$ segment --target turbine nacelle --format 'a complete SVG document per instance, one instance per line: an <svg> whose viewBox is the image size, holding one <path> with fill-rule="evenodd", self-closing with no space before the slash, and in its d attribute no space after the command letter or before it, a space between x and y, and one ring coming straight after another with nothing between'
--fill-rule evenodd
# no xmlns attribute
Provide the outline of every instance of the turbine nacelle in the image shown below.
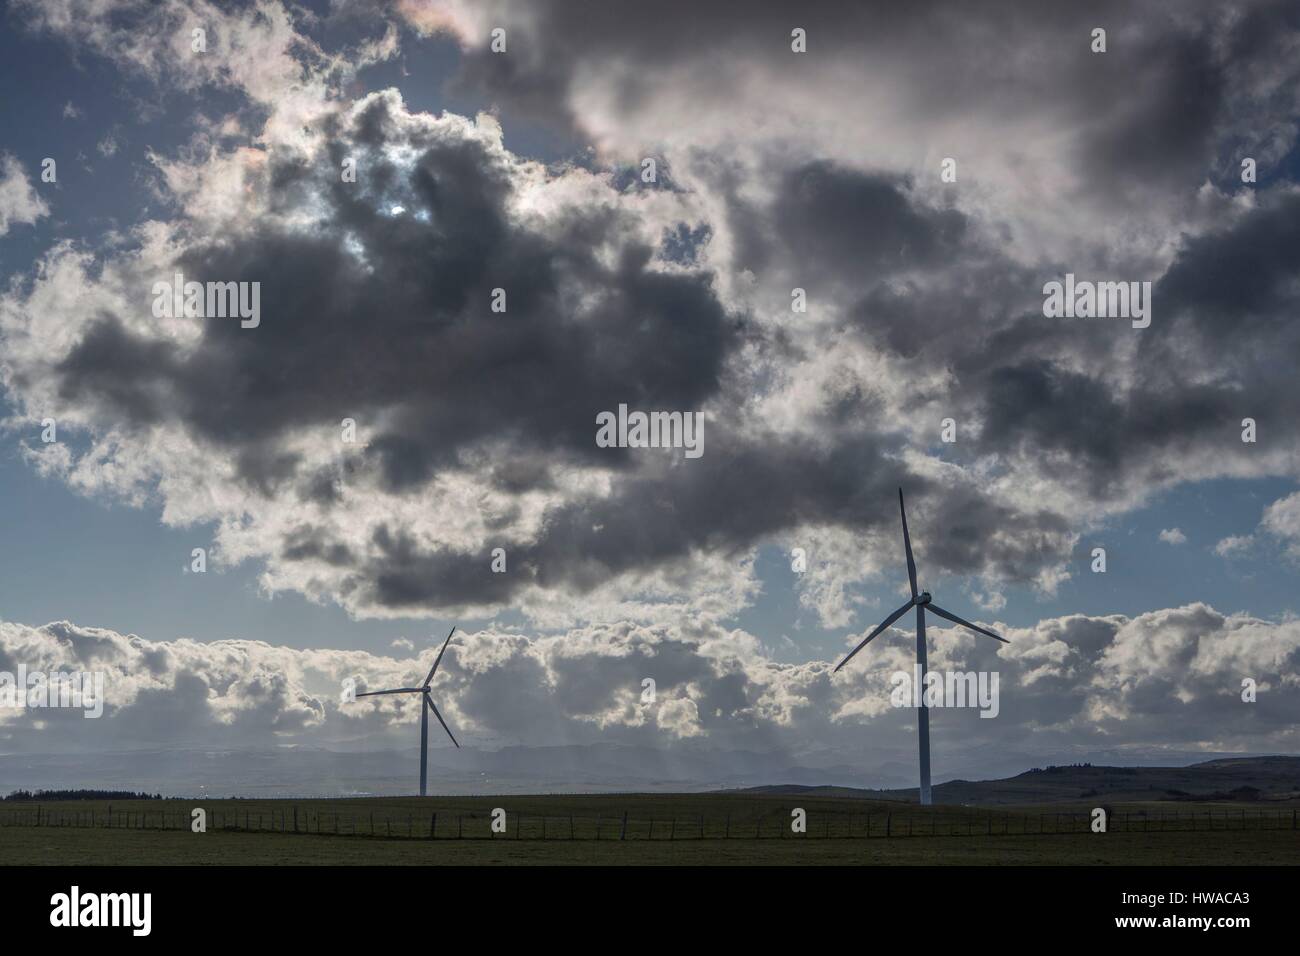
<svg viewBox="0 0 1300 956"><path fill-rule="evenodd" d="M916 605L925 605L930 603L932 599L931 594L927 591L922 591L915 600Z"/></svg>

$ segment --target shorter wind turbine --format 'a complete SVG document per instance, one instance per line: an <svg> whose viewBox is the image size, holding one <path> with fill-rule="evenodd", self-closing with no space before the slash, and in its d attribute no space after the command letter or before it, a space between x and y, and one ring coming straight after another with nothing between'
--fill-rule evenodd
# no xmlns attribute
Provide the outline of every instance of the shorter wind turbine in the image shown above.
<svg viewBox="0 0 1300 956"><path fill-rule="evenodd" d="M412 693L422 694L421 721L420 781L419 793L421 797L426 796L428 715L431 710L455 746L459 749L459 745L449 729L431 698L431 681L456 628L453 626L439 652L422 686L418 687L392 689L356 694L359 697Z"/></svg>
<svg viewBox="0 0 1300 956"><path fill-rule="evenodd" d="M925 619L925 609L943 618L1004 643L1010 643L992 631L979 627L935 605L928 591L918 592L916 569L910 542L901 487L899 495L905 553L912 598L888 617L833 669L837 672L872 640L887 629L912 607L916 606L916 658L921 690L918 718L920 777L920 805L931 805L931 787L928 710L924 702L925 679L927 662Z"/></svg>

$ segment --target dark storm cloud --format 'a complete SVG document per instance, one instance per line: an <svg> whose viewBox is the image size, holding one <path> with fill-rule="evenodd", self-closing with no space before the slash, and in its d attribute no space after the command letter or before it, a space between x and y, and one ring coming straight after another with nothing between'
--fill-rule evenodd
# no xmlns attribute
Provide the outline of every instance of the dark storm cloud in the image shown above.
<svg viewBox="0 0 1300 956"><path fill-rule="evenodd" d="M1216 121L1223 106L1226 82L1208 25L1192 33L1154 31L1137 46L1127 46L1122 35L1116 36L1104 57L1097 57L1087 78L1092 97L1086 105L1103 118L1082 140L1085 172L1096 181L1109 183L1137 201L1141 190L1177 191L1195 187L1206 179Z"/></svg>
<svg viewBox="0 0 1300 956"><path fill-rule="evenodd" d="M1273 353L1282 341L1294 347L1298 338L1294 323L1282 319L1296 304L1295 278L1300 272L1300 195L1293 192L1269 197L1231 227L1192 239L1155 288L1162 308L1180 336L1194 335L1203 347L1219 356L1247 354L1262 347Z"/></svg>
<svg viewBox="0 0 1300 956"><path fill-rule="evenodd" d="M1199 176L1225 91L1219 40L1233 47L1278 56L1283 50L1266 46L1267 25L1283 25L1295 16L1285 3L1244 4L1241 16L1228 16L1220 5L1200 1L1167 8L1114 1L1082 5L1063 0L1025 5L1010 0L973 7L937 0L900 4L884 1L847 4L836 0L699 4L690 0L673 0L642 7L576 5L558 0L489 3L487 21L512 26L515 56L493 54L485 38L469 36L459 84L506 107L551 121L563 117L580 129L585 119L574 105L581 70L604 63L620 68L606 75L618 112L636 113L652 102L657 89L673 83L685 65L698 70L697 81L743 92L746 72L735 65L780 72L795 83L815 76L820 62L855 64L866 83L887 79L916 115L938 119L971 110L1011 115L1023 110L1077 113L1088 118L1080 152L1091 173L1133 185ZM792 28L807 30L808 56L789 56ZM1100 56L1090 50L1090 32L1097 26L1109 30L1107 54ZM826 91L852 104L852 90Z"/></svg>
<svg viewBox="0 0 1300 956"><path fill-rule="evenodd" d="M1135 374L1125 387L1117 387L1113 379L1081 373L1066 362L1074 343L1103 338L1094 325L1055 326L1058 341L1052 356L1034 357L991 352L969 355L963 366L968 393L980 406L985 426L977 450L1037 455L1061 476L1076 474L1082 492L1102 500L1135 480L1168 480L1159 463L1191 453L1217 457L1241 453L1240 421L1247 416L1268 427L1270 448L1300 449L1300 394L1294 386L1294 367L1300 356L1300 333L1292 319L1300 305L1300 291L1293 280L1300 268L1300 196L1269 196L1232 226L1190 240L1153 289L1157 325L1139 335ZM1050 321L1031 314L1019 320L1017 328L1043 327Z"/></svg>
<svg viewBox="0 0 1300 956"><path fill-rule="evenodd" d="M364 555L322 529L299 528L279 546L278 560L327 564L345 573L344 592L360 605L410 611L453 604L507 605L532 587L584 594L620 575L672 567L694 552L735 556L772 535L806 526L832 525L866 532L893 524L893 510L881 507L901 484L925 507L929 558L944 570L1026 580L1069 553L1071 534L1063 517L1027 504L1015 511L967 488L944 488L901 465L877 397L857 390L805 421L806 440L742 428L724 386L729 358L740 343L773 347L714 298L707 274L652 271L653 250L629 238L618 216L604 209L572 215L545 235L521 229L505 212L512 174L478 144L402 132L388 100L380 97L335 135L335 158L362 144L363 187L353 192L330 181L329 226L311 236L263 230L241 241L199 246L182 262L187 275L262 281L264 321L256 331L208 321L199 348L189 351L132 337L106 315L58 367L65 395L100 404L125 421L146 425L175 414L197 435L231 450L244 481L267 495L293 485L300 497L328 504L355 471L302 473L281 442L297 428L387 413L364 454L393 493L413 492L484 440L509 443L489 474L494 486L510 495L552 486L551 468L568 457L616 469L610 495L555 506L539 531L519 540L510 533L517 508L485 520L509 555L511 574L491 574L487 549L434 548L395 526L379 524ZM772 174L777 185L770 208L749 210L757 229L741 243L791 270L845 283L860 296L850 318L863 338L920 367L950 367L956 376L949 398L957 415L977 415L982 427L976 440L953 451L959 459L987 453L1031 457L1045 474L1100 502L1147 478L1165 448L1222 443L1241 416L1240 382L1193 386L1153 375L1124 389L1070 366L1072 356L1105 357L1116 341L1095 326L1064 325L1023 309L1041 304L1037 274L1002 260L957 212L916 206L902 181L817 162ZM1290 202L1251 215L1239 229L1193 242L1158 289L1161 308L1192 322L1235 306L1233 289L1254 249L1263 257L1247 307L1277 319L1285 305L1284 275L1294 260ZM676 468L632 463L629 453L593 447L594 413L626 402L634 407L690 408L722 400L707 426L708 454ZM315 173L289 164L271 172L275 202L306 201ZM381 148L408 139L422 152L410 170L393 165ZM494 316L486 306L494 286L508 289L510 311ZM585 310L570 311L566 285L595 296ZM612 266L593 254L602 245L618 250ZM347 251L345 236L360 242L365 261Z"/></svg>
<svg viewBox="0 0 1300 956"><path fill-rule="evenodd" d="M1216 231L1195 197L1243 137L1241 115L1281 136L1287 48L1264 27L1287 28L1284 8L1260 3L1232 16L1205 2L1166 11L1126 4L798 4L704 5L676 0L645 9L546 2L475 7L510 28L510 56L487 53L485 36L466 37L462 82L531 115L583 124L611 106L633 131L611 148L622 168L602 180L570 167L526 167L479 127L410 113L393 90L348 107L329 99L293 137L281 122L248 177L249 215L226 232L191 223L179 265L189 279L261 282L261 326L205 319L197 343L149 335L110 310L82 324L77 344L48 367L15 365L12 381L20 391L49 374L61 399L92 411L96 425L130 431L167 426L215 450L246 488L270 500L313 505L246 551L332 576L318 587L365 611L506 605L532 590L584 596L615 579L680 568L695 555L733 565L757 544L798 529L893 530L895 488L906 484L936 569L1030 580L1069 557L1073 517L1177 477L1184 462L1224 455L1244 414L1276 421L1269 438L1295 446L1294 333L1281 331L1296 305L1297 200L1260 193L1254 212L1239 203ZM1042 282L1099 262L1156 280L1154 325L1148 330L1042 317ZM699 461L594 446L594 416L623 404L642 409L706 410L706 454ZM621 153L666 91L684 94L719 131L718 143L664 148L659 188L642 190ZM960 183L937 186L869 140L897 123L908 150L945 152L924 130L967 135ZM293 443L351 417L366 435L357 453L327 465ZM457 479L482 495L455 499L473 518L455 533L407 526L416 508L434 509ZM1073 262L1036 249L1026 196L1046 197ZM1030 156L1023 167L980 169L981 137L1005 134ZM811 118L785 103L769 117L748 89L795 89ZM936 452L922 414L957 419L962 440ZM514 201L541 178L573 190L522 212ZM806 285L818 307L803 321L770 301ZM1000 176L1046 183L1039 192L1002 191ZM1056 500L1006 500L1047 480ZM808 57L789 53L791 27L809 30ZM490 573L490 548L508 550L510 574ZM1089 52L1089 30L1108 28L1108 53ZM1140 263L1121 244L1150 226ZM381 499L374 512L350 518L367 493ZM508 311L491 312L493 289L507 291ZM357 159L357 182L340 180L345 160ZM784 423L767 428L765 402Z"/></svg>
<svg viewBox="0 0 1300 956"><path fill-rule="evenodd" d="M511 573L491 574L488 555L424 550L408 536L385 528L376 533L377 552L368 564L358 569L357 587L375 587L373 601L391 607L444 603L453 598L475 603L502 603L533 585L579 594L589 592L616 575L674 565L696 549L734 556L771 533L808 523L829 522L867 529L889 516L877 506L896 487L900 470L887 464L880 445L867 435L858 442L821 451L810 443L738 441L715 429L704 456L674 468L655 467L620 475L607 499L574 501L553 511L536 540L506 543Z"/></svg>
<svg viewBox="0 0 1300 956"><path fill-rule="evenodd" d="M941 488L892 459L893 447L868 433L826 448L805 441L737 439L715 432L706 456L670 470L651 469L620 475L607 499L577 501L554 510L536 540L507 542L510 574L490 573L488 554L424 549L408 535L383 527L375 535L379 548L351 579L360 599L393 608L446 604L456 600L482 604L505 603L533 586L581 596L621 574L673 568L697 551L739 559L745 550L770 536L808 526L833 525L860 532L895 531L897 488L905 484L912 502L926 501L925 519L913 523L927 536L926 558L956 573L990 573L1027 580L1069 548L1069 528L1057 514L1028 507L1014 512L971 490Z"/></svg>
<svg viewBox="0 0 1300 956"><path fill-rule="evenodd" d="M954 378L941 399L962 428L978 422L979 432L958 442L949 453L962 462L989 455L1020 457L1087 500L1104 502L1177 477L1177 461L1188 455L1218 460L1241 451L1240 422L1246 416L1267 424L1270 448L1300 448L1300 399L1292 371L1300 357L1300 330L1290 318L1300 307L1294 276L1300 271L1300 196L1286 193L1262 196L1255 207L1221 228L1188 240L1153 289L1154 325L1136 333L1105 320L1053 320L1042 316L1041 282L1066 271L1033 270L1008 262L972 236L952 245L937 275L907 278L841 270L861 293L849 315L854 333L887 353L899 371L946 367ZM809 243L793 242L790 256L797 269L811 267L799 257Z"/></svg>
<svg viewBox="0 0 1300 956"><path fill-rule="evenodd" d="M770 216L785 247L785 258L800 260L810 274L858 280L880 273L899 273L915 268L932 267L954 255L965 228L964 216L955 211L930 211L915 208L901 190L902 184L838 167L828 162L813 162L786 173Z"/></svg>
<svg viewBox="0 0 1300 956"><path fill-rule="evenodd" d="M276 442L295 428L389 413L387 429L374 435L369 448L393 491L418 485L478 441L503 438L520 454L542 448L559 456L592 457L595 413L623 402L642 408L696 408L715 393L725 358L738 340L739 317L727 315L711 291L708 274L652 270L655 250L630 236L626 222L600 208L577 212L543 236L519 225L507 210L512 173L477 140L446 138L409 144L423 150L411 169L400 169L379 153L382 146L401 144L382 97L355 122L362 173L354 191L342 183L325 190L333 205L327 225L310 235L267 227L244 237L197 244L179 262L188 280L260 282L262 322L252 331L231 320L206 320L197 348L132 338L111 315L100 320L56 369L64 396L98 404L119 421L147 425L173 415L206 440L234 450L243 478L264 488L293 475L294 460L276 451ZM307 201L304 184L338 179L337 166L313 171L290 165L271 170L271 195L281 204ZM505 314L489 309L496 287L508 294ZM364 262L348 250L348 241L364 249Z"/></svg>
<svg viewBox="0 0 1300 956"><path fill-rule="evenodd" d="M544 236L521 229L506 213L512 172L479 144L407 132L388 97L376 97L349 125L334 128L331 153L338 161L359 147L362 176L355 191L329 180L330 221L310 235L260 228L244 238L194 246L180 263L187 277L261 281L263 322L256 330L209 320L195 349L132 339L111 316L97 323L59 366L64 392L140 426L175 416L186 430L230 451L244 481L265 495L296 485L299 498L330 504L347 473L299 472L299 457L283 448L294 429L386 412L384 429L371 436L364 456L379 465L387 491L415 490L481 440L506 439L510 451L492 467L495 485L511 494L550 485L549 468L567 456L627 471L627 452L594 449L593 414L625 402L634 407L691 409L719 395L727 354L752 335L716 301L705 273L652 271L653 250L625 237L619 217L603 209L572 215ZM894 520L881 506L903 482L921 496L929 483L886 458L898 445L876 432L882 411L869 394L808 423L810 437L824 425L841 433L838 443L750 433L725 408L709 419L705 458L665 470L662 462L617 476L608 498L564 503L525 541L510 538L511 511L495 518L512 573L490 574L487 552L431 548L397 526L375 527L365 556L321 528L298 527L280 543L277 560L328 565L344 571L349 599L398 611L453 604L504 605L533 586L583 594L622 574L669 568L695 551L737 556L766 536L814 523L868 530ZM964 238L961 215L915 208L895 181L816 162L781 175L776 205L762 214L785 227L764 237L780 254L818 262L823 274L881 275L936 265ZM979 550L954 538L931 552L953 570L1027 570L1051 551L1039 545L1063 530L1048 516L1024 515L1004 555ZM274 165L268 175L271 204L287 208L321 193L318 172L292 163ZM963 532L977 535L1006 521L1003 508L963 495ZM398 142L421 150L411 169L396 168L383 149ZM509 312L493 315L486 306L498 285L509 292ZM594 301L576 312L570 285ZM597 259L601 245L617 249L612 266ZM345 237L361 245L364 260L347 250Z"/></svg>
<svg viewBox="0 0 1300 956"><path fill-rule="evenodd" d="M1040 459L1045 472L1099 501L1122 494L1133 480L1158 480L1154 468L1167 451L1185 452L1189 445L1202 445L1208 453L1229 451L1237 437L1233 427L1240 400L1230 387L1186 387L1171 393L1139 385L1118 396L1104 382L1043 360L992 369L986 379L987 389L983 413L985 426L978 443L979 451L1011 451Z"/></svg>
<svg viewBox="0 0 1300 956"><path fill-rule="evenodd" d="M64 399L97 401L118 414L133 427L153 424L164 416L174 388L172 351L165 343L143 339L130 333L115 315L104 314L94 322L83 339L54 369L59 382L59 393Z"/></svg>

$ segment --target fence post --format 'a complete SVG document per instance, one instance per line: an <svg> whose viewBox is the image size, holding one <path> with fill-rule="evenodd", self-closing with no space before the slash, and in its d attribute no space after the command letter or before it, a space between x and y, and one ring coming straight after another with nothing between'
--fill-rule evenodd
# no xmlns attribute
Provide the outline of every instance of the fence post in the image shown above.
<svg viewBox="0 0 1300 956"><path fill-rule="evenodd" d="M461 839L463 837L462 822L462 818L459 814L457 817L457 839Z"/></svg>
<svg viewBox="0 0 1300 956"><path fill-rule="evenodd" d="M886 836L887 838L892 836L892 813L887 813L886 830Z"/></svg>
<svg viewBox="0 0 1300 956"><path fill-rule="evenodd" d="M430 835L428 839L435 839L437 814L435 811L431 817Z"/></svg>
<svg viewBox="0 0 1300 956"><path fill-rule="evenodd" d="M296 804L293 809L293 824L294 832L297 833L298 831L298 809ZM318 832L319 830L319 819L318 821Z"/></svg>
<svg viewBox="0 0 1300 956"><path fill-rule="evenodd" d="M620 840L625 840L626 835L628 815L626 810L623 815L620 836Z"/></svg>
<svg viewBox="0 0 1300 956"><path fill-rule="evenodd" d="M725 834L724 839L729 839L730 835L731 823L731 813L732 812L728 811L726 819ZM1293 815L1294 818L1294 812Z"/></svg>

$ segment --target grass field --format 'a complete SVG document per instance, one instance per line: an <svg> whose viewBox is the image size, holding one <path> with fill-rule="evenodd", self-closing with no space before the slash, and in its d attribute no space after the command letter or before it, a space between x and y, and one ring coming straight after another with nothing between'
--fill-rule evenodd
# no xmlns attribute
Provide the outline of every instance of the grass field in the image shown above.
<svg viewBox="0 0 1300 956"><path fill-rule="evenodd" d="M1293 865L1300 862L1300 833L1291 803L1242 809L1239 804L1114 804L1109 834L1092 834L1087 823L1090 806L932 807L848 798L705 794L701 795L570 795L485 798L380 798L324 800L266 800L62 801L0 804L0 861L6 864L114 865L311 864L429 865L442 864L929 864L1212 865ZM207 811L207 833L191 833L189 823L195 806ZM493 834L489 824L494 807L505 809L506 833ZM806 810L807 832L791 832L791 809ZM428 837L436 815L436 838Z"/></svg>

